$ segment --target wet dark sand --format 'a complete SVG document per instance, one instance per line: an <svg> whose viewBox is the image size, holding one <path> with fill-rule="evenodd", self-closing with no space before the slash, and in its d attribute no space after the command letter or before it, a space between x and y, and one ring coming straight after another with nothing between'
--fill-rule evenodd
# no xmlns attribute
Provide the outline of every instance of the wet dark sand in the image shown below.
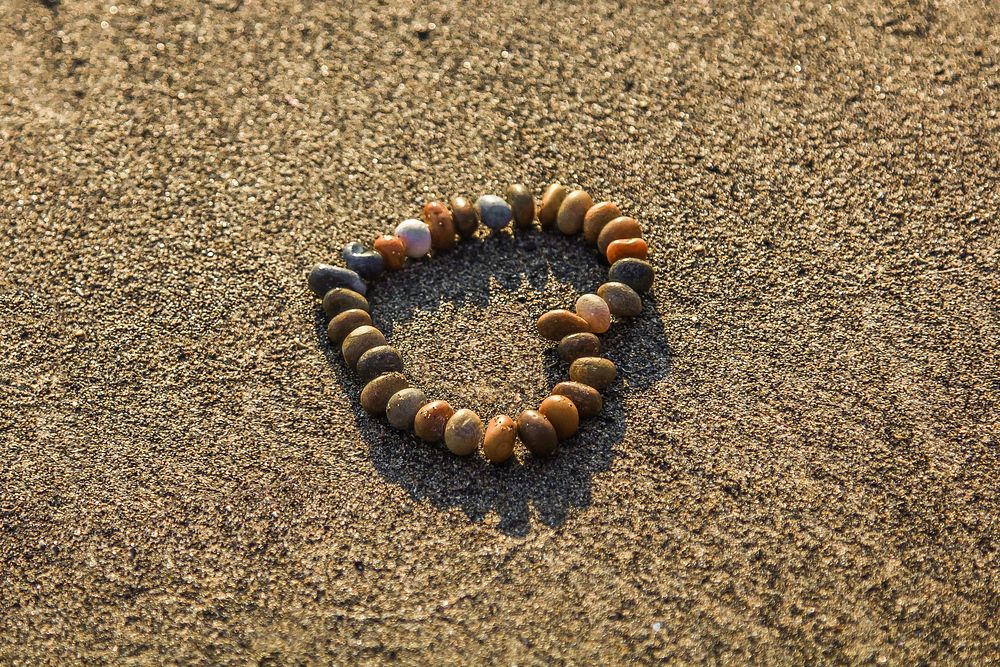
<svg viewBox="0 0 1000 667"><path fill-rule="evenodd" d="M0 399L0 663L81 662L593 663L648 662L988 663L997 661L999 484L1000 185L1000 11L991 3L789 3L563 4L511 0L479 14L454 4L259 3L57 4L5 0L0 26ZM609 353L623 371L602 413L554 460L495 468L402 438L358 409L359 388L324 342L318 304L305 290L304 270L353 239L369 240L432 198L497 191L519 180L538 192L554 178L618 202L647 228L659 279L643 316L609 336ZM536 315L598 285L604 270L583 243L539 234L486 239L387 279L372 289L377 321L402 350L412 377L432 394L490 415L536 402L564 371L529 328Z"/></svg>

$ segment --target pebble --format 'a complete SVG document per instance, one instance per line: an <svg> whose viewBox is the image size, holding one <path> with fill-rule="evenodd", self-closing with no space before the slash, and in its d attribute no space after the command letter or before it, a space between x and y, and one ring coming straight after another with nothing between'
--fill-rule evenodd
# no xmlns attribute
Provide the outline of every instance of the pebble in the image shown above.
<svg viewBox="0 0 1000 667"><path fill-rule="evenodd" d="M618 206L611 202L602 202L592 206L588 211L584 219L583 228L584 238L590 243L596 243L601 230L612 220L623 215Z"/></svg>
<svg viewBox="0 0 1000 667"><path fill-rule="evenodd" d="M511 207L501 198L495 195L483 195L477 200L476 207L480 219L485 226L494 231L502 229L510 223L512 215Z"/></svg>
<svg viewBox="0 0 1000 667"><path fill-rule="evenodd" d="M568 192L567 189L557 182L554 182L547 188L542 197L538 213L538 218L543 229L547 229L551 227L556 223L558 212Z"/></svg>
<svg viewBox="0 0 1000 667"><path fill-rule="evenodd" d="M457 244L455 227L452 214L446 206L440 202L433 201L425 204L422 211L423 220L430 230L432 247L436 250L445 250L453 248Z"/></svg>
<svg viewBox="0 0 1000 667"><path fill-rule="evenodd" d="M513 455L517 431L516 422L507 415L499 415L490 420L486 428L483 444L483 452L487 459L492 463L498 464L507 461Z"/></svg>
<svg viewBox="0 0 1000 667"><path fill-rule="evenodd" d="M386 345L386 340L381 331L369 324L355 329L348 334L341 345L342 356L349 367L355 368L361 356L369 350L375 347Z"/></svg>
<svg viewBox="0 0 1000 667"><path fill-rule="evenodd" d="M432 240L429 227L422 221L415 219L408 219L398 224L395 230L395 235L403 241L406 255L412 258L419 258L425 256L431 249Z"/></svg>
<svg viewBox="0 0 1000 667"><path fill-rule="evenodd" d="M597 293L608 304L611 314L618 317L634 317L641 314L643 305L641 298L631 287L620 282L606 282L599 287Z"/></svg>
<svg viewBox="0 0 1000 667"><path fill-rule="evenodd" d="M484 436L483 424L480 418L474 411L466 409L460 409L453 414L446 424L444 432L444 439L445 445L449 451L458 456L468 456L477 450Z"/></svg>
<svg viewBox="0 0 1000 667"><path fill-rule="evenodd" d="M537 456L548 456L554 453L558 447L558 436L553 426L541 412L534 410L524 410L519 415L517 421L518 436L527 448L533 454Z"/></svg>
<svg viewBox="0 0 1000 667"><path fill-rule="evenodd" d="M448 422L455 412L447 402L442 400L436 400L426 404L418 411L414 420L414 431L418 437L427 442L438 442L443 438L446 426Z"/></svg>
<svg viewBox="0 0 1000 667"><path fill-rule="evenodd" d="M381 254L384 260L386 268L390 270L401 270L405 264L406 258L406 246L402 239L396 236L390 235L382 235L374 241L374 249Z"/></svg>
<svg viewBox="0 0 1000 667"><path fill-rule="evenodd" d="M601 347L599 339L593 333L576 333L564 337L559 343L557 347L558 354L563 361L570 363L581 357L591 356L595 356L600 353Z"/></svg>
<svg viewBox="0 0 1000 667"><path fill-rule="evenodd" d="M308 284L311 291L321 298L330 290L340 287L346 287L362 295L366 294L367 286L356 272L341 267L337 267L326 264L316 264L310 271L308 275Z"/></svg>
<svg viewBox="0 0 1000 667"><path fill-rule="evenodd" d="M610 328L611 322L611 313L607 303L602 298L595 294L584 294L577 299L575 306L576 314L586 321L593 333L604 333Z"/></svg>
<svg viewBox="0 0 1000 667"><path fill-rule="evenodd" d="M479 222L478 215L475 208L467 198L459 196L451 199L450 206L457 232L464 238L468 238L474 235L478 227Z"/></svg>
<svg viewBox="0 0 1000 667"><path fill-rule="evenodd" d="M559 382L553 389L552 394L567 396L576 406L582 420L596 416L603 408L603 400L600 393L592 387L575 381Z"/></svg>
<svg viewBox="0 0 1000 667"><path fill-rule="evenodd" d="M616 365L610 360L599 357L584 357L576 360L570 365L569 376L572 381L587 385L599 391L611 385L617 377Z"/></svg>
<svg viewBox="0 0 1000 667"><path fill-rule="evenodd" d="M322 307L327 316L331 318L347 310L358 309L370 312L370 308L369 303L365 297L358 293L348 288L334 288L326 293L322 302Z"/></svg>
<svg viewBox="0 0 1000 667"><path fill-rule="evenodd" d="M648 261L632 258L625 258L619 260L612 265L609 271L609 281L624 283L640 294L650 290L654 280L654 271L652 266Z"/></svg>
<svg viewBox="0 0 1000 667"><path fill-rule="evenodd" d="M597 245L599 250L602 255L606 255L607 249L611 242L621 239L642 238L642 232L641 228L635 219L627 216L620 216L606 224L598 236Z"/></svg>
<svg viewBox="0 0 1000 667"><path fill-rule="evenodd" d="M366 311L361 309L350 309L340 313L331 319L327 328L327 332L329 340L336 345L340 345L349 334L359 327L373 324L370 314Z"/></svg>
<svg viewBox="0 0 1000 667"><path fill-rule="evenodd" d="M560 206L557 215L556 225L560 232L569 236L582 232L584 219L593 202L591 196L583 190L574 190L567 195Z"/></svg>
<svg viewBox="0 0 1000 667"><path fill-rule="evenodd" d="M590 325L581 317L567 310L561 309L555 309L545 313L538 319L536 324L539 334L544 338L554 341L559 341L571 334L590 331Z"/></svg>
<svg viewBox="0 0 1000 667"><path fill-rule="evenodd" d="M398 372L390 372L376 377L367 383L361 393L360 402L363 409L371 414L378 415L385 414L390 398L398 392L409 387L409 383L403 374Z"/></svg>
<svg viewBox="0 0 1000 667"><path fill-rule="evenodd" d="M611 242L607 249L606 256L609 263L613 264L618 260L623 258L630 257L638 259L646 259L648 255L648 246L645 240L638 238L633 238L629 239L621 239Z"/></svg>
<svg viewBox="0 0 1000 667"><path fill-rule="evenodd" d="M554 428L559 440L565 440L574 434L578 429L580 420L578 411L571 399L561 395L551 395L541 402L538 411L547 418Z"/></svg>
<svg viewBox="0 0 1000 667"><path fill-rule="evenodd" d="M403 362L398 352L394 347L387 345L372 348L363 353L358 361L356 371L362 383L368 383L380 375L391 372L403 372Z"/></svg>
<svg viewBox="0 0 1000 667"><path fill-rule="evenodd" d="M511 186L507 189L506 198L511 208L514 222L516 227L522 229L530 228L535 218L535 203L534 198L529 190L523 184L516 184Z"/></svg>
<svg viewBox="0 0 1000 667"><path fill-rule="evenodd" d="M399 430L409 430L413 428L415 416L422 407L428 403L426 395L419 389L410 387L398 391L390 397L386 409L386 415L390 425Z"/></svg>
<svg viewBox="0 0 1000 667"><path fill-rule="evenodd" d="M347 267L357 273L361 278L366 280L374 278L381 274L385 269L385 262L383 256L375 250L368 249L361 242L353 242L344 246L342 257Z"/></svg>

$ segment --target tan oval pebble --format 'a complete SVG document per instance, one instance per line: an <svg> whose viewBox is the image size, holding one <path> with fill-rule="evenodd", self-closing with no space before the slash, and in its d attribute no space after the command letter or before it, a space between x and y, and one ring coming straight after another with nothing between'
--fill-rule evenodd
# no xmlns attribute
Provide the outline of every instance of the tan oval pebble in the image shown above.
<svg viewBox="0 0 1000 667"><path fill-rule="evenodd" d="M599 287L597 293L607 304L612 315L620 317L634 317L640 315L643 307L641 297L629 286L619 282L606 282Z"/></svg>
<svg viewBox="0 0 1000 667"><path fill-rule="evenodd" d="M534 198L529 190L524 185L516 184L509 187L506 193L506 199L512 210L513 219L516 227L523 229L530 228L535 218L535 203Z"/></svg>
<svg viewBox="0 0 1000 667"><path fill-rule="evenodd" d="M329 340L339 346L349 334L359 327L366 325L372 325L372 320L370 315L367 311L359 309L351 309L342 312L332 318L328 325L327 331Z"/></svg>
<svg viewBox="0 0 1000 667"><path fill-rule="evenodd" d="M360 402L363 409L372 414L381 415L385 413L389 400L393 395L409 386L408 382L403 374L398 372L391 372L379 376L367 383L361 393Z"/></svg>
<svg viewBox="0 0 1000 667"><path fill-rule="evenodd" d="M599 392L591 386L573 381L558 383L551 392L555 395L563 395L570 399L576 406L581 419L587 419L598 415L603 407L603 400Z"/></svg>
<svg viewBox="0 0 1000 667"><path fill-rule="evenodd" d="M420 389L410 387L398 391L390 397L386 409L386 416L391 426L401 430L409 430L413 428L416 415L421 408L429 402L426 396Z"/></svg>
<svg viewBox="0 0 1000 667"><path fill-rule="evenodd" d="M611 202L602 202L592 206L587 212L583 224L583 233L586 240L591 243L596 243L601 230L612 220L622 216L622 212L617 205Z"/></svg>
<svg viewBox="0 0 1000 667"><path fill-rule="evenodd" d="M608 245L616 240L622 239L641 238L642 234L641 227L635 219L627 216L621 216L607 223L601 231L597 239L598 249L602 255L606 255Z"/></svg>
<svg viewBox="0 0 1000 667"><path fill-rule="evenodd" d="M558 212L569 191L556 181L547 188L542 197L538 211L538 219L543 229L547 229L551 227L556 223Z"/></svg>
<svg viewBox="0 0 1000 667"><path fill-rule="evenodd" d="M448 421L444 431L444 441L447 448L454 454L460 456L466 456L472 454L479 446L484 434L482 420L473 410L461 409L454 413Z"/></svg>
<svg viewBox="0 0 1000 667"><path fill-rule="evenodd" d="M375 347L386 345L386 340L382 332L370 325L365 325L354 329L344 340L341 346L342 356L349 367L355 368L361 356L369 350Z"/></svg>
<svg viewBox="0 0 1000 667"><path fill-rule="evenodd" d="M523 410L517 420L517 429L519 437L527 449L537 456L547 456L555 453L558 447L558 437L554 427L538 410Z"/></svg>
<svg viewBox="0 0 1000 667"><path fill-rule="evenodd" d="M483 444L483 453L491 463L502 463L508 460L513 455L517 431L516 422L507 415L499 415L490 420L486 428Z"/></svg>
<svg viewBox="0 0 1000 667"><path fill-rule="evenodd" d="M572 381L587 385L600 391L611 385L617 377L616 365L610 360L599 357L584 357L578 359L571 364L569 374Z"/></svg>
<svg viewBox="0 0 1000 667"><path fill-rule="evenodd" d="M328 317L332 318L345 311L355 309L359 309L370 313L370 308L369 303L364 296L348 288L334 288L326 293L321 304Z"/></svg>
<svg viewBox="0 0 1000 667"><path fill-rule="evenodd" d="M557 347L558 354L563 361L570 363L581 357L598 355L601 349L600 340L593 333L578 333L566 336L559 343Z"/></svg>
<svg viewBox="0 0 1000 667"><path fill-rule="evenodd" d="M564 440L570 437L579 429L579 413L574 403L568 397L560 395L554 395L546 398L540 405L538 411L544 415L554 427L559 440Z"/></svg>
<svg viewBox="0 0 1000 667"><path fill-rule="evenodd" d="M558 341L571 334L590 331L590 327L586 320L568 310L556 309L544 313L538 320L536 324L539 334L549 340Z"/></svg>
<svg viewBox="0 0 1000 667"><path fill-rule="evenodd" d="M357 363L356 371L361 382L368 383L377 377L386 373L403 371L403 362L397 350L389 345L385 345L372 348L363 353Z"/></svg>
<svg viewBox="0 0 1000 667"><path fill-rule="evenodd" d="M557 215L557 227L564 235L575 235L582 231L584 219L593 202L592 197L584 190L574 190L567 195L560 206Z"/></svg>
<svg viewBox="0 0 1000 667"><path fill-rule="evenodd" d="M584 294L576 300L575 308L577 315L586 321L594 333L604 333L610 328L611 322L611 313L607 303L599 296L595 294Z"/></svg>
<svg viewBox="0 0 1000 667"><path fill-rule="evenodd" d="M418 411L414 420L414 431L418 437L427 442L438 442L443 438L446 426L448 422L455 412L448 402L441 400L435 400L425 405Z"/></svg>

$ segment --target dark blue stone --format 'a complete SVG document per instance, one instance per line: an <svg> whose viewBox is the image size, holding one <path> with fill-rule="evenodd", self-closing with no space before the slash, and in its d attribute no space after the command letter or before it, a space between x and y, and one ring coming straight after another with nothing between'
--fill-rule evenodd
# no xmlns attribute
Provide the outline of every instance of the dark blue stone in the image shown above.
<svg viewBox="0 0 1000 667"><path fill-rule="evenodd" d="M344 261L348 268L354 271L363 279L371 279L381 274L385 268L384 258L377 251L368 249L362 244L358 242L353 242L345 245L342 254Z"/></svg>
<svg viewBox="0 0 1000 667"><path fill-rule="evenodd" d="M358 274L351 270L326 264L317 264L310 271L308 275L308 284L311 291L321 298L332 289L340 287L345 287L363 295L366 293L367 287Z"/></svg>
<svg viewBox="0 0 1000 667"><path fill-rule="evenodd" d="M654 272L652 265L646 261L635 258L624 258L614 262L609 271L609 281L624 283L640 294L649 290L653 284Z"/></svg>

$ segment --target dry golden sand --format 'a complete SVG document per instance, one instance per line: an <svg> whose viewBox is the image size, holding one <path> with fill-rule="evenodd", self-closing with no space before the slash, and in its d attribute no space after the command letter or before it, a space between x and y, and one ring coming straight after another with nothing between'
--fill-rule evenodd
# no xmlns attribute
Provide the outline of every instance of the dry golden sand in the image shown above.
<svg viewBox="0 0 1000 667"><path fill-rule="evenodd" d="M475 11L461 3L63 2L0 2L0 663L84 662L592 663L646 662L997 663L999 457L998 452L1000 8L993 2L875 2L563 3L508 0ZM659 278L643 316L607 336L622 379L608 391L606 407L555 460L494 468L400 436L359 411L358 386L325 343L319 304L305 289L304 270L353 239L368 241L433 198L497 192L520 180L537 194L555 178L617 203L646 226ZM540 313L597 286L603 270L583 242L536 234L469 244L373 288L375 319L402 351L411 379L431 395L489 416L537 402L566 369L529 328Z"/></svg>

